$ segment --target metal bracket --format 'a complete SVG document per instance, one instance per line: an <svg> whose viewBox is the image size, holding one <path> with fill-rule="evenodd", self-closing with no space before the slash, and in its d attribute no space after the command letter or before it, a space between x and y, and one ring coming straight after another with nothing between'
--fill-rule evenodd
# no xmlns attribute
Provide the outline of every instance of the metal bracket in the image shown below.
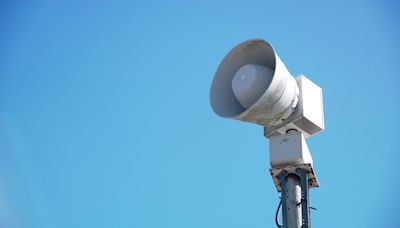
<svg viewBox="0 0 400 228"><path fill-rule="evenodd" d="M302 217L302 224L301 228L311 228L310 217L309 195L309 185L308 181L309 177L309 171L304 169L298 169L297 168L296 173L300 178L300 182L302 194L301 197Z"/></svg>
<svg viewBox="0 0 400 228"><path fill-rule="evenodd" d="M319 187L319 184L313 168L311 164L304 164L300 165L296 165L288 166L273 168L270 169L270 173L273 179L273 180L278 192L281 192L281 182L278 176L284 171L289 174L290 173L296 174L296 170L299 169L307 170L308 172L307 178L308 178L307 182L309 187Z"/></svg>

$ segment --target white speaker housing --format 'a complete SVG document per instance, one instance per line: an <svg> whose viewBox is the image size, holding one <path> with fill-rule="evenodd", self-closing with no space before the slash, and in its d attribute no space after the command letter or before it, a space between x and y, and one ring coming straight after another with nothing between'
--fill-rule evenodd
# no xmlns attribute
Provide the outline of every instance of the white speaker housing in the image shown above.
<svg viewBox="0 0 400 228"><path fill-rule="evenodd" d="M290 114L294 111L298 101L299 90L295 80L278 56L271 45L266 41L258 39L253 39L241 43L232 49L225 57L217 69L211 88L210 95L211 106L216 114L222 117L232 118L265 126L273 126L281 123L290 116ZM234 94L231 87L233 78L236 73L239 69L248 64L254 64L264 66L274 71L272 80L266 90L258 100L247 109L241 106Z"/></svg>
<svg viewBox="0 0 400 228"><path fill-rule="evenodd" d="M286 134L286 130L295 129L304 134L305 139L325 129L324 128L324 120L322 94L321 88L302 75L295 79L289 72L271 45L266 41L259 39L253 39L241 43L235 47L226 55L216 71L211 87L210 94L210 101L212 108L216 114L222 117L235 119L247 122L251 122L264 126L264 135L268 138L279 135ZM232 89L232 80L239 69L248 64L260 65L268 68L273 71L273 77L263 94L251 105L247 109L242 106L236 97Z"/></svg>

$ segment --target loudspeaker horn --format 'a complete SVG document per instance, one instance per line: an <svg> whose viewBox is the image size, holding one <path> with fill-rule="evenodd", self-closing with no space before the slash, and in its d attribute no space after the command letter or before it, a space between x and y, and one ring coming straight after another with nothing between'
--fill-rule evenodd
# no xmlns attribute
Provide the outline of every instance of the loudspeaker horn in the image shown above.
<svg viewBox="0 0 400 228"><path fill-rule="evenodd" d="M241 43L232 49L224 58L220 64L216 72L211 86L210 95L210 101L212 108L217 115L226 118L231 118L254 123L265 126L272 126L280 124L292 114L295 109L298 102L299 93L299 89L294 78L289 72L271 45L266 41L259 39L252 39Z"/></svg>

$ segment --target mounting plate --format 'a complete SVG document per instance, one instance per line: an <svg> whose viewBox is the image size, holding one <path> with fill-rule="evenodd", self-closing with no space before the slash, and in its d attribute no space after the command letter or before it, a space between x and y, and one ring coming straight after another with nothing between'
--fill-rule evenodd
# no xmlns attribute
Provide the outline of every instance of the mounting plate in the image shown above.
<svg viewBox="0 0 400 228"><path fill-rule="evenodd" d="M285 171L289 174L296 174L296 170L299 169L303 169L308 171L309 172L308 176L309 178L308 179L309 187L319 187L319 184L313 168L311 164L302 164L300 165L286 166L282 167L272 168L270 169L270 173L273 179L275 185L279 193L280 191L281 193L281 187L279 179L279 174L284 171Z"/></svg>

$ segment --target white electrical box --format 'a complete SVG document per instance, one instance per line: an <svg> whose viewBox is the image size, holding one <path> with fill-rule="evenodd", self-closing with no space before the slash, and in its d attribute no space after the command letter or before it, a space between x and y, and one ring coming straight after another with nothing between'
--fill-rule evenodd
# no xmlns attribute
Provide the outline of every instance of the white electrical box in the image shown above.
<svg viewBox="0 0 400 228"><path fill-rule="evenodd" d="M271 167L270 172L278 192L282 190L279 176L284 172L288 173L292 173L296 174L300 170L306 170L308 174L308 183L309 187L319 187L319 184L313 168L313 161L307 145L303 134L299 132L290 131L288 134L282 135L273 136L269 138L269 143L270 161Z"/></svg>
<svg viewBox="0 0 400 228"><path fill-rule="evenodd" d="M264 135L268 138L279 135L284 135L288 130L293 129L303 133L305 138L307 138L323 130L324 130L324 119L323 102L322 89L317 85L303 75L301 75L295 78L299 89L299 101L294 112L284 121L280 125L264 127Z"/></svg>
<svg viewBox="0 0 400 228"><path fill-rule="evenodd" d="M269 142L270 162L272 168L276 168L278 167L298 165L309 164L312 166L313 161L304 137L302 133L298 132L289 134L274 136L269 138Z"/></svg>

